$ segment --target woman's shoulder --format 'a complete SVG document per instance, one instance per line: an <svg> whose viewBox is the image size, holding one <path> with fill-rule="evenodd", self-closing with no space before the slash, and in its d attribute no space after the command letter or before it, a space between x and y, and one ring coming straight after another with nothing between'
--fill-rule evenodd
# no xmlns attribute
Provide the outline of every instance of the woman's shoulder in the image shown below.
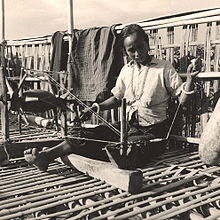
<svg viewBox="0 0 220 220"><path fill-rule="evenodd" d="M132 60L130 61L123 66L123 68L127 69L131 69L135 64L136 63Z"/></svg>
<svg viewBox="0 0 220 220"><path fill-rule="evenodd" d="M171 62L167 60L159 59L155 58L159 66L160 65L166 67L164 66L168 67L166 66L172 66Z"/></svg>
<svg viewBox="0 0 220 220"><path fill-rule="evenodd" d="M159 59L153 56L152 55L151 64L151 65L155 65L158 69L158 67L164 68L167 67L171 67L172 66L171 62L163 59Z"/></svg>
<svg viewBox="0 0 220 220"><path fill-rule="evenodd" d="M129 63L125 64L122 68L120 72L120 75L123 76L126 74L127 74L132 71L132 69L134 64L131 60Z"/></svg>

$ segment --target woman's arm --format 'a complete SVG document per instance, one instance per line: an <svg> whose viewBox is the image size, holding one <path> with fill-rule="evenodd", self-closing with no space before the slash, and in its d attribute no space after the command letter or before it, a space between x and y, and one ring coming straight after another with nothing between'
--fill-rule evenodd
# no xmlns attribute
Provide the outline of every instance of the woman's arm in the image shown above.
<svg viewBox="0 0 220 220"><path fill-rule="evenodd" d="M111 97L99 104L100 110L106 110L114 108L119 107L121 103L121 100L118 99L113 96Z"/></svg>
<svg viewBox="0 0 220 220"><path fill-rule="evenodd" d="M118 99L113 96L111 97L99 104L97 103L92 103L94 104L90 107L86 108L83 110L80 118L82 119L80 120L87 120L90 116L92 113L93 112L94 112L111 109L120 106L121 102L122 101Z"/></svg>
<svg viewBox="0 0 220 220"><path fill-rule="evenodd" d="M189 73L187 76L186 83L185 81L182 85L181 94L179 97L179 102L183 105L188 101L191 96L191 95L195 93L195 78L197 74L198 76L199 71L195 71L197 72Z"/></svg>

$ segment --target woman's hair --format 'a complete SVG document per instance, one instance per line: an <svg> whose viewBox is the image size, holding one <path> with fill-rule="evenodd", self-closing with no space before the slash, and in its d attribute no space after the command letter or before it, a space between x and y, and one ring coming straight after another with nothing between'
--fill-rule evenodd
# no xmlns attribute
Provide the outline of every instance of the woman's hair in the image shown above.
<svg viewBox="0 0 220 220"><path fill-rule="evenodd" d="M149 40L148 36L144 31L141 26L140 26L136 24L132 24L125 26L122 30L120 34L121 36L122 43L123 43L125 38L135 33L139 35L140 36L142 36L145 41L149 44Z"/></svg>

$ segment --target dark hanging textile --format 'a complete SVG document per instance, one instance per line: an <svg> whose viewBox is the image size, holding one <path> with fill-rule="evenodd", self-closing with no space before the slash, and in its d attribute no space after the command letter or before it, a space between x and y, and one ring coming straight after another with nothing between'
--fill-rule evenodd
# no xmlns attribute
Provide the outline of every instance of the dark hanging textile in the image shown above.
<svg viewBox="0 0 220 220"><path fill-rule="evenodd" d="M68 51L68 44L67 40L65 43L64 38L64 32L58 31L54 33L51 40L53 48L52 53L50 64L50 70L53 71L66 71L67 67ZM59 77L57 73L53 73L52 76L55 80L59 81Z"/></svg>
<svg viewBox="0 0 220 220"><path fill-rule="evenodd" d="M101 92L108 90L112 88L123 64L122 60L122 56L116 35L114 26L110 27L106 27L94 28L83 30L78 31L74 33L73 39L72 50L71 69L73 76L73 80L72 84L73 93L80 99L84 101L95 101L97 95Z"/></svg>

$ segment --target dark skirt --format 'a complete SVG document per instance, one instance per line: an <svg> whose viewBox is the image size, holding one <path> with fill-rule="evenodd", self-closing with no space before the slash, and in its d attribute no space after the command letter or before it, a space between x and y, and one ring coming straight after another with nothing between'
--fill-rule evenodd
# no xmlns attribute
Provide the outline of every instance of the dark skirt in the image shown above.
<svg viewBox="0 0 220 220"><path fill-rule="evenodd" d="M170 121L166 120L162 122L154 125L144 127L138 126L128 126L128 145L127 143L128 149L125 156L124 154L123 158L120 158L120 152L121 144L111 144L89 140L85 141L74 140L74 138L69 141L72 147L74 153L93 159L97 159L105 161L109 161L109 152L105 152L107 148L114 153L114 152L119 155L119 158L116 158L116 160L127 160L131 162L126 162L126 165L121 165L122 168L132 168L139 167L143 165L150 160L164 153L167 145L163 142L150 143L149 140L156 138L165 138L167 134L169 127L169 122ZM115 132L110 129L105 125L100 125L94 128L82 128L80 131L80 136L86 138L91 139L108 141L113 142L120 142L120 137ZM113 126L119 129L120 125L116 124ZM118 150L119 154L115 152Z"/></svg>

